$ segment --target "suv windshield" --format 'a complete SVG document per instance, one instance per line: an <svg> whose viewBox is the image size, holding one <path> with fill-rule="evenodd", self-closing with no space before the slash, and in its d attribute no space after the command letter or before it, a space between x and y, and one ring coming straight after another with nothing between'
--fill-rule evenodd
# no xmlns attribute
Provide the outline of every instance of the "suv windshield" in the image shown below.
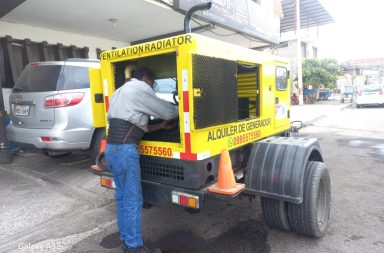
<svg viewBox="0 0 384 253"><path fill-rule="evenodd" d="M18 92L36 92L49 91L53 91L57 90L57 85L58 77L60 73L62 65L45 65L31 64L26 67L22 72L17 80L15 85L13 91Z"/></svg>
<svg viewBox="0 0 384 253"><path fill-rule="evenodd" d="M174 78L167 78L163 79L156 79L155 82L156 84L154 88L155 92L166 93L171 93L175 91L176 91L176 79Z"/></svg>

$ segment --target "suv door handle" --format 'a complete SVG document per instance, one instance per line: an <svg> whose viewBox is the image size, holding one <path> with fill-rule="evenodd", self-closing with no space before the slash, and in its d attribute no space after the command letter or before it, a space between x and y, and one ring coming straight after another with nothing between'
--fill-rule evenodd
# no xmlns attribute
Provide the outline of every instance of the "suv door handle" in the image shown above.
<svg viewBox="0 0 384 253"><path fill-rule="evenodd" d="M279 104L279 98L277 97L275 97L275 104Z"/></svg>

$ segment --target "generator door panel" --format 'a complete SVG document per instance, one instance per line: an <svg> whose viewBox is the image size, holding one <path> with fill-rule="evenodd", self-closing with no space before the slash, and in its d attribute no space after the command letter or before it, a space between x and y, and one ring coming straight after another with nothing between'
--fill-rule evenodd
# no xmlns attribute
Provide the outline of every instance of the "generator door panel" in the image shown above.
<svg viewBox="0 0 384 253"><path fill-rule="evenodd" d="M237 71L237 64L233 61L217 58L198 55L193 55L192 59L193 63L193 82L194 104L194 120L195 128L198 129L235 122L239 119L238 102L238 88L236 75Z"/></svg>

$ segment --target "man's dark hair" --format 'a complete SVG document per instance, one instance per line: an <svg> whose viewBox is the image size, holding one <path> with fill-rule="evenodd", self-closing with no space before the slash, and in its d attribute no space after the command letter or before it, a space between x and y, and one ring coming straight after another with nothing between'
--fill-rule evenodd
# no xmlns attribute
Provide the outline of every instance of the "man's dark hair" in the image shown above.
<svg viewBox="0 0 384 253"><path fill-rule="evenodd" d="M137 70L135 70L132 74L132 78L135 78L139 80L142 80L144 76L147 76L150 80L154 80L155 78L155 76L152 70L148 68L144 67L142 67Z"/></svg>

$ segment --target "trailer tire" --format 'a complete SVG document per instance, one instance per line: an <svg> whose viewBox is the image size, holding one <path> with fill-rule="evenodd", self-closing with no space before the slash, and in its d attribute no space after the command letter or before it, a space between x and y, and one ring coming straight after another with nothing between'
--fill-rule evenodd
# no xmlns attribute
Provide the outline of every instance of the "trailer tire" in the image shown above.
<svg viewBox="0 0 384 253"><path fill-rule="evenodd" d="M105 158L105 154L106 153L102 152L101 153L100 152L96 158L96 161L95 162L98 167L102 170L107 171L108 169L108 164Z"/></svg>
<svg viewBox="0 0 384 253"><path fill-rule="evenodd" d="M331 189L329 172L326 165L321 162L310 161L307 164L304 177L303 200L301 204L288 203L288 217L292 230L300 234L310 237L320 238L324 236L329 224L331 196Z"/></svg>
<svg viewBox="0 0 384 253"><path fill-rule="evenodd" d="M89 153L90 158L93 163L97 163L97 161L100 151L101 144L102 140L106 138L105 133L105 129L103 128L99 129L95 129L94 136L93 136L90 148Z"/></svg>
<svg viewBox="0 0 384 253"><path fill-rule="evenodd" d="M275 199L268 198L264 197L261 197L261 205L263 214L267 224L275 228L287 231L291 231L291 227L289 223L287 212L287 202Z"/></svg>

